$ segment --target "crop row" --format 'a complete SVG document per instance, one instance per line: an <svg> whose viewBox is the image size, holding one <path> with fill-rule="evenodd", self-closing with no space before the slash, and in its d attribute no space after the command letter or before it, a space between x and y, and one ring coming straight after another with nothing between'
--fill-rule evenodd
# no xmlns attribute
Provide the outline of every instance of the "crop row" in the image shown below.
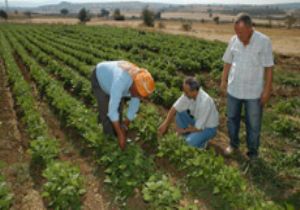
<svg viewBox="0 0 300 210"><path fill-rule="evenodd" d="M12 91L15 99L16 105L20 108L21 112L22 120L26 126L26 130L31 140L30 143L30 151L33 162L41 164L44 168L43 175L47 180L43 187L43 196L49 200L49 205L55 208L68 208L74 205L80 205L80 197L85 191L83 188L83 179L81 176L78 168L73 166L68 163L57 160L59 152L59 145L57 140L52 138L49 134L47 125L37 108L35 100L32 94L31 87L24 79L13 57L12 50L1 32L1 40L2 54L10 83L12 87ZM60 170L55 171L55 167ZM71 177L75 178L71 182Z"/></svg>

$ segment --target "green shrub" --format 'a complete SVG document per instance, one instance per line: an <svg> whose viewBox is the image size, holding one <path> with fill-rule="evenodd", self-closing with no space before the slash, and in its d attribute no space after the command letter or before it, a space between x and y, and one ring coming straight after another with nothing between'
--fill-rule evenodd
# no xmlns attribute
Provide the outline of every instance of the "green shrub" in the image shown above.
<svg viewBox="0 0 300 210"><path fill-rule="evenodd" d="M39 138L41 139L34 140L30 142L30 147L29 151L34 162L42 165L45 166L52 161L58 156L59 152L59 146L57 140L53 139L47 139Z"/></svg>
<svg viewBox="0 0 300 210"><path fill-rule="evenodd" d="M153 174L149 179L144 186L142 191L144 200L152 205L156 209L163 209L165 210L170 209L170 210L175 208L181 198L181 194L179 189L171 184L167 176L165 175Z"/></svg>
<svg viewBox="0 0 300 210"><path fill-rule="evenodd" d="M47 180L43 187L43 197L48 198L50 201L49 206L59 210L70 209L80 209L80 200L81 196L85 193L83 179L80 174L80 170L76 167L71 166L69 163L61 162L54 162L49 164L47 168L43 173L43 175Z"/></svg>
<svg viewBox="0 0 300 210"><path fill-rule="evenodd" d="M9 187L8 187L6 182L5 181L3 176L1 174L0 177L0 209L3 210L7 210L9 209L12 202L13 196L13 195L10 191Z"/></svg>

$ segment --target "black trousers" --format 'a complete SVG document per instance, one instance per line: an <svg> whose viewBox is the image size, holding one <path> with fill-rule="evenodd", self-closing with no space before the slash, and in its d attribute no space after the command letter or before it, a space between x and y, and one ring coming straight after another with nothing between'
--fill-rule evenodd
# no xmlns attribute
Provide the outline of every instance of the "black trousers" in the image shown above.
<svg viewBox="0 0 300 210"><path fill-rule="evenodd" d="M104 133L106 134L113 135L115 136L116 134L111 121L107 115L108 113L109 97L102 89L96 77L96 69L94 69L92 73L91 78L92 91L94 95L96 98L98 106L98 114L99 112L98 118L98 122L102 124ZM120 120L121 122L122 116L123 100L122 99L119 106Z"/></svg>

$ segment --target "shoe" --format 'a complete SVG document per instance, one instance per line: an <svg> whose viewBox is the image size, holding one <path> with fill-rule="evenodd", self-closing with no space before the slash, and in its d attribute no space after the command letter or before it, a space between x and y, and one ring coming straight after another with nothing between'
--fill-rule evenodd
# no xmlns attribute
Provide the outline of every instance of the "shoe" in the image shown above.
<svg viewBox="0 0 300 210"><path fill-rule="evenodd" d="M230 155L238 149L236 148L235 148L230 145L227 147L226 148L224 151L224 155Z"/></svg>

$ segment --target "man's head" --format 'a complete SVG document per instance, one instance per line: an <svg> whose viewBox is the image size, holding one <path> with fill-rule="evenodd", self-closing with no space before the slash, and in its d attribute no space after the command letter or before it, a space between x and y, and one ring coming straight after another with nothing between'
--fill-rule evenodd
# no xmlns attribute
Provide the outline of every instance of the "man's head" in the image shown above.
<svg viewBox="0 0 300 210"><path fill-rule="evenodd" d="M154 90L155 88L155 83L150 73L145 69L140 69L138 73L134 75L133 82L131 89L131 95L135 97L144 98L148 97Z"/></svg>
<svg viewBox="0 0 300 210"><path fill-rule="evenodd" d="M183 85L183 91L186 96L191 99L196 99L197 95L198 95L198 91L200 87L200 86L199 82L194 78L192 77L188 77L184 80Z"/></svg>
<svg viewBox="0 0 300 210"><path fill-rule="evenodd" d="M237 15L235 22L234 28L235 32L240 40L242 42L247 44L249 41L253 32L253 24L251 18L248 14L245 13L241 13Z"/></svg>

